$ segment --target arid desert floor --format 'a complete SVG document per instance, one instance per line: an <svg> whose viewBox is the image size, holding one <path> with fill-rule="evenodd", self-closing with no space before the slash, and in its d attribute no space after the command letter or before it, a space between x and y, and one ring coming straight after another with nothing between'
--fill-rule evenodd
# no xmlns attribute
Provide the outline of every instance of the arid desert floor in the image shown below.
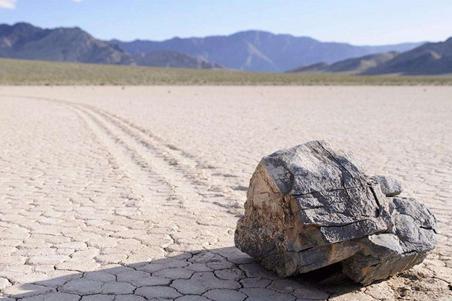
<svg viewBox="0 0 452 301"><path fill-rule="evenodd" d="M157 87L0 87L0 300L249 300L452 300L452 87ZM281 279L263 269L250 258L233 247L233 236L236 222L242 211L249 179L261 157L279 149L314 140L322 139L347 152L371 175L391 175L402 181L405 196L412 196L428 205L439 221L439 245L422 264L389 280L362 288L339 276L324 282L325 275L312 274L294 279Z"/></svg>

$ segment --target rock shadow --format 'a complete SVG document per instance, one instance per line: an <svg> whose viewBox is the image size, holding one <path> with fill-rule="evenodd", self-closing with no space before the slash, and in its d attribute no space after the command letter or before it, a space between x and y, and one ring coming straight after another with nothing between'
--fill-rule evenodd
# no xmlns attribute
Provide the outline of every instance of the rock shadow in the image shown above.
<svg viewBox="0 0 452 301"><path fill-rule="evenodd" d="M339 266L335 265L292 278L280 278L275 274L264 269L250 257L233 247L194 251L151 261L125 265L118 264L111 267L95 271L84 272L70 271L62 271L61 276L47 280L14 285L3 290L3 295L0 300L25 300L29 301L48 300L63 301L112 300L116 301L173 300L245 300L250 301L257 300L262 301L269 300L273 301L292 300L326 300L333 295L338 295L361 288L342 275Z"/></svg>

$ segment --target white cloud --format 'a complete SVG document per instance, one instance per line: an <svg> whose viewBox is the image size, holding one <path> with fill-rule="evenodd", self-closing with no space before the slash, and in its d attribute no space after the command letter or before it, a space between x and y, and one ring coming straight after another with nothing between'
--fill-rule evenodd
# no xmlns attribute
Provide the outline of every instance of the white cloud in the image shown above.
<svg viewBox="0 0 452 301"><path fill-rule="evenodd" d="M0 0L0 9L3 8L10 9L14 9L16 5L16 0Z"/></svg>
<svg viewBox="0 0 452 301"><path fill-rule="evenodd" d="M71 0L74 2L78 3L82 2L82 0Z"/></svg>

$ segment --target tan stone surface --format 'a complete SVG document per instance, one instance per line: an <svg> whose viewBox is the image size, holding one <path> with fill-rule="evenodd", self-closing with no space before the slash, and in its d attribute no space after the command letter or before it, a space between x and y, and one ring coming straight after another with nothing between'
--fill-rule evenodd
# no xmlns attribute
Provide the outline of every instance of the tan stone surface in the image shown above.
<svg viewBox="0 0 452 301"><path fill-rule="evenodd" d="M61 298L91 300L139 300L168 297L183 300L221 300L232 289L231 298L253 300L335 299L340 300L416 300L447 299L451 297L452 256L451 230L452 204L452 87L123 87L0 87L0 296L38 300ZM402 181L405 196L412 196L426 203L439 219L439 245L423 264L384 283L360 288L344 280L322 283L316 277L282 280L262 269L231 246L237 215L241 214L249 179L261 157L275 150L315 139L323 139L344 150L353 152L355 160L365 163L369 174L389 174Z"/></svg>

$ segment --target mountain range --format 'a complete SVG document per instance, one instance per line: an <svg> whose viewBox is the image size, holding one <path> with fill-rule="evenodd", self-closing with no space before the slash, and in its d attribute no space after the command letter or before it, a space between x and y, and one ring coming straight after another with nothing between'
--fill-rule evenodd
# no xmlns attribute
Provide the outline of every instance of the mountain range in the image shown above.
<svg viewBox="0 0 452 301"><path fill-rule="evenodd" d="M452 37L443 42L433 43L427 43L408 51L402 53L394 52L381 53L377 54L344 60L332 64L322 63L318 63L293 69L288 72L319 72L342 73L365 75L397 74L402 75L433 75L452 74Z"/></svg>
<svg viewBox="0 0 452 301"><path fill-rule="evenodd" d="M100 40L95 38L88 33L77 27L71 28L65 28L45 29L37 27L27 23L18 23L13 25L0 25L0 57L20 59L77 62L87 63L110 64L137 65L163 67L198 68L216 68L221 66L207 62L201 59L192 57L179 52L161 50L144 54L133 55L126 52L117 46L109 42Z"/></svg>
<svg viewBox="0 0 452 301"><path fill-rule="evenodd" d="M383 52L385 53L380 53L368 55L361 57L348 59L331 64L323 63L318 63L306 66L301 67L288 71L289 72L297 73L298 72L320 72L341 73L356 74L360 74L364 73L393 59L400 54L397 52Z"/></svg>
<svg viewBox="0 0 452 301"><path fill-rule="evenodd" d="M138 40L127 42L118 40L104 41L96 38L78 27L45 29L26 23L18 23L13 25L0 24L0 57L8 58L89 63L208 69L215 68L223 68L257 72L283 72L287 70L291 72L328 72L375 75L375 74L430 75L452 73L452 38L440 43L407 43L378 46L359 46L343 43L319 41L309 37L298 37L286 34L274 34L269 32L253 30L244 31L228 35L199 38L174 38L162 41Z"/></svg>
<svg viewBox="0 0 452 301"><path fill-rule="evenodd" d="M443 42L433 43L427 43L421 46L406 52L399 54L392 59L376 66L363 73L371 75L376 74L390 74L413 75L433 75L452 74L452 37Z"/></svg>
<svg viewBox="0 0 452 301"><path fill-rule="evenodd" d="M417 47L420 43L408 43L380 46L356 46L345 43L323 42L307 37L297 37L286 34L275 34L263 31L245 31L225 36L212 36L201 38L175 38L163 41L155 41L137 40L130 42L112 41L112 43L129 53L134 54L146 53L158 50L170 50L184 53L193 57L216 63L228 68L246 71L263 72L279 72L288 70L299 66L312 64L318 62L330 63L353 57L361 56L374 53L392 51L405 51Z"/></svg>
<svg viewBox="0 0 452 301"><path fill-rule="evenodd" d="M91 63L120 64L131 64L131 58L120 49L108 43L94 38L90 35L79 28L67 28L45 29L39 28L26 23L18 23L14 25L0 25L0 57L4 57L20 59L29 59L59 61L65 61Z"/></svg>

